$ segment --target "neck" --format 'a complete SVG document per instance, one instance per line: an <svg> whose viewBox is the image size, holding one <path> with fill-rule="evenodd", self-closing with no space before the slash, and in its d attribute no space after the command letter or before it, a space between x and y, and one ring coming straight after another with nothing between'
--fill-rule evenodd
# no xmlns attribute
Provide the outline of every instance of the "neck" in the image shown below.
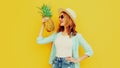
<svg viewBox="0 0 120 68"><path fill-rule="evenodd" d="M64 35L68 35L66 27L65 27L63 32L61 33Z"/></svg>

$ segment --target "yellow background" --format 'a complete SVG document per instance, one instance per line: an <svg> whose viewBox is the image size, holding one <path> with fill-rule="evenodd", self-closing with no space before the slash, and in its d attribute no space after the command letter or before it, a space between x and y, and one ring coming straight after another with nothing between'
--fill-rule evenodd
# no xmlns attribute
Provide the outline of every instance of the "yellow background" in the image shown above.
<svg viewBox="0 0 120 68"><path fill-rule="evenodd" d="M59 23L57 9L61 7L63 8L67 8L68 7L72 9L76 12L77 16L76 22L77 24L77 31L80 32L89 43L93 49L95 54L91 57L86 59L81 62L81 68L120 68L120 63L119 65L120 59L120 54L119 56L120 46L119 42L120 34L120 2L116 0L43 0L45 1L39 0L3 0L1 1L0 2L0 68L51 68L51 65L48 64L51 47L51 44L47 44L42 46L36 44L36 39L38 36L41 26L41 16L38 12L39 10L35 7L39 7L44 3L48 4L52 7L53 16L52 18L55 23L56 28L54 29L57 29L57 24ZM44 31L44 36L48 36L53 33L52 32L48 33L49 32ZM80 51L79 51L81 55L84 53L82 47L80 47Z"/></svg>

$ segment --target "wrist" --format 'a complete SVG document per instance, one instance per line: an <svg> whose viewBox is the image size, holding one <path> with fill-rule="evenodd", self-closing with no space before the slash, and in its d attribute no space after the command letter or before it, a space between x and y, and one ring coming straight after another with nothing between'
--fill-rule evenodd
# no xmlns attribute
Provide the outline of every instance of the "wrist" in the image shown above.
<svg viewBox="0 0 120 68"><path fill-rule="evenodd" d="M45 26L44 22L42 25L43 29Z"/></svg>
<svg viewBox="0 0 120 68"><path fill-rule="evenodd" d="M81 58L78 58L77 61L80 62L81 60Z"/></svg>

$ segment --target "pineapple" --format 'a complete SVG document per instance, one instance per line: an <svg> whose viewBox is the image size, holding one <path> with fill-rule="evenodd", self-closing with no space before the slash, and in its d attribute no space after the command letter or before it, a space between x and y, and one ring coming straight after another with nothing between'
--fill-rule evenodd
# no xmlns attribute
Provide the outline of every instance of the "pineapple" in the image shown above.
<svg viewBox="0 0 120 68"><path fill-rule="evenodd" d="M41 8L37 7L40 9L42 16L42 18L46 17L50 17L49 18L48 22L45 23L45 29L48 31L46 32L50 32L54 30L54 24L52 20L51 19L52 15L51 8L47 5L43 4Z"/></svg>

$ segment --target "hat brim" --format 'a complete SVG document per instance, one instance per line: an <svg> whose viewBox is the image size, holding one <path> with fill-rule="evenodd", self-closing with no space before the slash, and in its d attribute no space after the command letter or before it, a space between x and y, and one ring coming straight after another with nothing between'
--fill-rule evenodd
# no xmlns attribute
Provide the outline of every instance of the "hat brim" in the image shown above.
<svg viewBox="0 0 120 68"><path fill-rule="evenodd" d="M59 8L58 11L59 15L61 12L64 12L68 14L74 23L75 23L75 20L71 14L65 9L61 8Z"/></svg>

